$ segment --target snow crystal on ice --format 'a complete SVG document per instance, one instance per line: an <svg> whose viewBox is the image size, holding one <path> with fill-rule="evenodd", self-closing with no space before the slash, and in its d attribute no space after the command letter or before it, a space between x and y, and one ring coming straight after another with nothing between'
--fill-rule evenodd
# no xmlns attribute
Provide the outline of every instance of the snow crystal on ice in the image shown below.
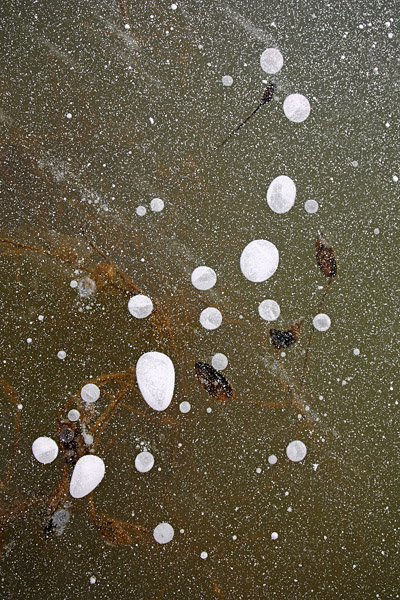
<svg viewBox="0 0 400 600"><path fill-rule="evenodd" d="M212 358L212 365L215 369L219 371L223 370L227 367L228 363L228 359L225 354L220 353L216 353Z"/></svg>
<svg viewBox="0 0 400 600"><path fill-rule="evenodd" d="M136 295L131 297L128 303L128 309L132 316L140 319L149 316L153 310L153 304L151 299L145 295L141 294Z"/></svg>
<svg viewBox="0 0 400 600"><path fill-rule="evenodd" d="M145 451L138 454L135 459L135 467L139 472L144 473L150 471L154 465L154 456L149 452Z"/></svg>
<svg viewBox="0 0 400 600"><path fill-rule="evenodd" d="M95 384L91 383L84 385L81 390L81 397L84 402L89 403L93 403L97 401L100 396L100 391L99 387Z"/></svg>
<svg viewBox="0 0 400 600"><path fill-rule="evenodd" d="M209 330L213 330L217 328L221 325L222 321L222 316L221 312L217 309L213 307L208 307L201 312L200 317L200 323L204 328Z"/></svg>
<svg viewBox="0 0 400 600"><path fill-rule="evenodd" d="M246 278L253 282L263 282L270 278L275 272L279 263L279 253L274 244L266 240L260 239L251 242L246 246L241 255L240 260L240 267L243 274Z"/></svg>
<svg viewBox="0 0 400 600"><path fill-rule="evenodd" d="M58 454L58 446L54 440L45 436L43 436L38 438L33 442L32 447L32 452L34 456L37 460L43 464L48 464L54 461Z"/></svg>
<svg viewBox="0 0 400 600"><path fill-rule="evenodd" d="M206 290L210 289L216 284L217 278L215 271L211 268L206 266L199 266L192 272L191 279L192 283L194 287L200 290Z"/></svg>
<svg viewBox="0 0 400 600"><path fill-rule="evenodd" d="M282 214L288 212L292 207L295 201L296 193L296 186L292 179L284 174L275 178L271 183L267 191L267 202L269 206L275 213Z"/></svg>
<svg viewBox="0 0 400 600"><path fill-rule="evenodd" d="M258 310L261 317L262 318L267 321L274 321L279 318L280 312L280 308L279 304L275 301L271 299L266 299L259 304Z"/></svg>
<svg viewBox="0 0 400 600"><path fill-rule="evenodd" d="M71 477L70 486L70 495L75 498L81 498L87 495L97 487L104 477L105 471L105 466L104 462L100 457L90 454L80 457L75 466Z"/></svg>
<svg viewBox="0 0 400 600"><path fill-rule="evenodd" d="M154 538L158 543L163 544L170 542L173 538L174 534L174 528L168 523L165 522L158 524L155 528L153 532Z"/></svg>
<svg viewBox="0 0 400 600"><path fill-rule="evenodd" d="M294 462L298 462L304 459L307 453L307 449L305 445L302 441L296 440L289 443L286 449L286 453L289 459Z"/></svg>
<svg viewBox="0 0 400 600"><path fill-rule="evenodd" d="M273 74L279 72L283 65L283 57L281 53L278 49L274 48L268 48L260 55L260 64L262 69L269 74Z"/></svg>
<svg viewBox="0 0 400 600"><path fill-rule="evenodd" d="M310 104L307 98L301 94L296 93L288 96L285 100L283 104L283 109L286 116L290 121L295 122L302 122L307 119L310 113Z"/></svg>
<svg viewBox="0 0 400 600"><path fill-rule="evenodd" d="M313 322L314 327L319 331L323 332L328 330L329 329L331 324L331 320L329 316L323 313L319 313L314 317Z"/></svg>
<svg viewBox="0 0 400 600"><path fill-rule="evenodd" d="M170 404L174 393L175 373L174 366L169 357L162 353L153 351L154 352L148 352L142 355L137 362L136 369L137 382L141 393L144 399L149 406L155 410L160 411L165 410Z"/></svg>

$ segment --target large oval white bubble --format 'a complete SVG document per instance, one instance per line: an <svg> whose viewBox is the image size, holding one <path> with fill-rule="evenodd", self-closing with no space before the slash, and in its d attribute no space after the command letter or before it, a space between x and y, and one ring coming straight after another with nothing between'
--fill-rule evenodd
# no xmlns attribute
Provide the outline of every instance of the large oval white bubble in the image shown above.
<svg viewBox="0 0 400 600"><path fill-rule="evenodd" d="M138 294L132 297L131 297L128 303L128 309L132 316L140 319L149 316L153 310L153 303L151 299L145 295L141 294Z"/></svg>
<svg viewBox="0 0 400 600"><path fill-rule="evenodd" d="M279 72L283 65L283 57L281 53L278 49L274 48L268 48L260 55L260 63L261 67L266 73L273 74Z"/></svg>
<svg viewBox="0 0 400 600"><path fill-rule="evenodd" d="M286 116L290 121L295 122L302 122L307 119L310 113L310 104L307 98L301 94L290 94L284 101L283 106L284 112Z"/></svg>
<svg viewBox="0 0 400 600"><path fill-rule="evenodd" d="M153 468L154 464L154 459L153 455L149 452L143 451L136 456L135 461L135 466L138 471L142 473L148 472Z"/></svg>
<svg viewBox="0 0 400 600"><path fill-rule="evenodd" d="M158 543L163 544L170 542L174 536L174 528L168 523L165 522L158 524L155 528L153 532L154 538Z"/></svg>
<svg viewBox="0 0 400 600"><path fill-rule="evenodd" d="M70 495L75 498L81 498L87 495L97 487L104 477L105 471L105 466L104 461L99 457L91 454L80 457L75 466L71 477L70 486Z"/></svg>
<svg viewBox="0 0 400 600"><path fill-rule="evenodd" d="M175 373L174 365L169 357L162 353L153 351L154 352L148 352L142 355L137 362L136 369L137 382L141 393L144 399L149 406L155 410L160 411L165 410L170 404L174 393Z"/></svg>
<svg viewBox="0 0 400 600"><path fill-rule="evenodd" d="M253 282L263 282L270 278L275 272L279 263L279 253L275 245L267 240L260 239L250 242L244 249L240 258L240 267L243 274L246 278Z"/></svg>
<svg viewBox="0 0 400 600"><path fill-rule="evenodd" d="M286 453L289 459L294 462L299 462L304 459L307 453L307 449L305 445L302 441L298 440L294 440L288 444L286 449Z"/></svg>
<svg viewBox="0 0 400 600"><path fill-rule="evenodd" d="M296 186L293 180L289 177L285 175L280 175L271 182L267 191L267 202L269 206L275 213L282 214L288 212L292 207L295 201L296 195Z"/></svg>
<svg viewBox="0 0 400 600"><path fill-rule="evenodd" d="M271 299L268 299L261 302L258 309L260 316L264 319L269 322L274 321L279 318L280 312L280 308L279 304L275 301Z"/></svg>
<svg viewBox="0 0 400 600"><path fill-rule="evenodd" d="M217 278L215 271L211 268L206 266L199 266L192 272L191 279L192 283L194 287L200 290L206 290L210 289L216 284Z"/></svg>
<svg viewBox="0 0 400 600"><path fill-rule="evenodd" d="M58 445L53 439L43 436L38 438L33 442L32 447L32 452L34 456L40 463L44 464L48 464L54 461L58 454Z"/></svg>
<svg viewBox="0 0 400 600"><path fill-rule="evenodd" d="M319 313L314 317L313 322L314 327L319 331L323 332L328 330L329 329L331 324L331 320L329 316L323 313Z"/></svg>
<svg viewBox="0 0 400 600"><path fill-rule="evenodd" d="M222 321L222 316L221 312L217 309L213 307L208 307L201 312L200 317L200 323L204 328L209 330L213 330L217 328L221 325Z"/></svg>
<svg viewBox="0 0 400 600"><path fill-rule="evenodd" d="M81 390L81 397L84 402L89 403L93 403L97 401L100 396L100 391L99 387L95 384L91 383L84 385Z"/></svg>

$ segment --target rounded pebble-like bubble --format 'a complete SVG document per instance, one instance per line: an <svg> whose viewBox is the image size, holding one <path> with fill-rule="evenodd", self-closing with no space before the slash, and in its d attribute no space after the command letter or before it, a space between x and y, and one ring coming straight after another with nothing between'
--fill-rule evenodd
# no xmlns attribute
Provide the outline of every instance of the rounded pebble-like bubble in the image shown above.
<svg viewBox="0 0 400 600"><path fill-rule="evenodd" d="M150 315L153 310L153 303L151 299L145 295L141 294L136 295L131 297L128 303L128 309L131 315L139 319L145 318Z"/></svg>
<svg viewBox="0 0 400 600"><path fill-rule="evenodd" d="M81 498L86 496L97 487L102 480L105 473L105 465L103 460L99 457L92 454L88 454L79 458L75 466L71 477L70 486L70 495L75 498Z"/></svg>
<svg viewBox="0 0 400 600"><path fill-rule="evenodd" d="M283 65L283 56L279 50L275 48L268 48L264 50L260 57L260 63L261 67L266 73L273 74L279 72Z"/></svg>
<svg viewBox="0 0 400 600"><path fill-rule="evenodd" d="M174 535L174 529L170 524L166 522L162 522L156 526L153 532L154 539L160 544L164 544L169 542L173 539Z"/></svg>
<svg viewBox="0 0 400 600"><path fill-rule="evenodd" d="M231 86L233 83L233 79L230 75L226 75L222 77L222 84L225 86Z"/></svg>
<svg viewBox="0 0 400 600"><path fill-rule="evenodd" d="M174 393L175 375L174 365L168 356L159 352L154 351L142 354L136 364L136 375L137 381L141 394L148 405L155 410L160 411L165 410L170 404Z"/></svg>
<svg viewBox="0 0 400 600"><path fill-rule="evenodd" d="M296 186L293 180L289 177L285 175L280 175L271 182L267 191L267 202L272 211L276 213L281 214L288 212L292 207L295 201L296 195Z"/></svg>
<svg viewBox="0 0 400 600"><path fill-rule="evenodd" d="M215 271L211 268L206 266L199 266L192 272L191 277L191 281L193 285L196 289L202 290L206 290L210 289L216 284L217 278Z"/></svg>
<svg viewBox="0 0 400 600"><path fill-rule="evenodd" d="M279 318L280 312L280 308L279 304L275 301L271 299L266 299L259 304L258 310L261 317L265 320L270 322L275 320Z"/></svg>
<svg viewBox="0 0 400 600"><path fill-rule="evenodd" d="M61 350L57 353L57 357L61 360L64 360L66 357L66 352L62 350Z"/></svg>
<svg viewBox="0 0 400 600"><path fill-rule="evenodd" d="M301 94L296 93L290 95L284 100L283 107L284 112L286 116L290 121L295 122L302 122L307 119L310 113L310 104L307 98Z"/></svg>
<svg viewBox="0 0 400 600"><path fill-rule="evenodd" d="M208 555L209 554L205 551L201 552L200 556L203 560L207 559Z"/></svg>
<svg viewBox="0 0 400 600"><path fill-rule="evenodd" d="M100 391L99 387L95 384L91 383L84 385L81 390L81 397L84 402L89 403L93 403L97 401L99 399L100 395Z"/></svg>
<svg viewBox="0 0 400 600"><path fill-rule="evenodd" d="M240 258L240 267L243 274L247 279L253 282L263 282L270 278L275 272L279 263L279 252L274 244L266 240L260 239L250 242L244 249Z"/></svg>
<svg viewBox="0 0 400 600"><path fill-rule="evenodd" d="M148 472L153 468L154 464L154 456L149 452L145 451L138 454L135 459L135 466L138 471L142 473Z"/></svg>
<svg viewBox="0 0 400 600"><path fill-rule="evenodd" d="M354 348L353 351L353 355L358 356L360 355L360 350L358 348Z"/></svg>
<svg viewBox="0 0 400 600"><path fill-rule="evenodd" d="M276 456L274 455L270 455L268 458L268 462L271 466L272 465L276 464L277 460L278 460Z"/></svg>
<svg viewBox="0 0 400 600"><path fill-rule="evenodd" d="M278 539L278 533L276 532L272 532L271 535L271 539L274 540Z"/></svg>
<svg viewBox="0 0 400 600"><path fill-rule="evenodd" d="M318 210L319 206L317 201L312 199L305 201L304 207L307 213L312 214L316 213Z"/></svg>
<svg viewBox="0 0 400 600"><path fill-rule="evenodd" d="M212 365L216 370L221 371L223 370L227 367L228 363L228 358L222 353L216 353L212 358Z"/></svg>
<svg viewBox="0 0 400 600"><path fill-rule="evenodd" d="M305 457L307 453L307 449L304 443L300 440L296 440L289 443L286 449L286 454L290 461L297 462L302 461Z"/></svg>
<svg viewBox="0 0 400 600"><path fill-rule="evenodd" d="M80 415L79 411L75 409L71 409L68 413L67 418L72 422L78 421L80 417Z"/></svg>
<svg viewBox="0 0 400 600"><path fill-rule="evenodd" d="M164 208L165 205L163 200L159 198L153 198L150 203L150 207L153 212L161 212Z"/></svg>
<svg viewBox="0 0 400 600"><path fill-rule="evenodd" d="M144 216L146 214L147 210L145 206L141 205L139 205L136 209L136 214L139 216Z"/></svg>
<svg viewBox="0 0 400 600"><path fill-rule="evenodd" d="M191 406L189 402L188 401L184 401L180 403L179 408L181 412L185 414L186 413L190 412L191 408Z"/></svg>
<svg viewBox="0 0 400 600"><path fill-rule="evenodd" d="M319 313L314 317L313 321L313 325L317 330L322 332L326 331L330 328L331 324L331 320L329 316L323 313Z"/></svg>
<svg viewBox="0 0 400 600"><path fill-rule="evenodd" d="M32 452L34 456L40 463L44 464L48 464L54 461L58 454L58 445L53 439L43 436L38 438L33 442L32 447Z"/></svg>
<svg viewBox="0 0 400 600"><path fill-rule="evenodd" d="M78 288L78 292L80 297L83 298L87 298L94 294L96 287L95 281L90 278L91 277L86 276L79 280L77 288Z"/></svg>
<svg viewBox="0 0 400 600"><path fill-rule="evenodd" d="M213 330L217 328L221 325L222 321L222 316L221 312L217 309L213 307L208 307L201 312L200 317L200 322L203 327L208 330Z"/></svg>

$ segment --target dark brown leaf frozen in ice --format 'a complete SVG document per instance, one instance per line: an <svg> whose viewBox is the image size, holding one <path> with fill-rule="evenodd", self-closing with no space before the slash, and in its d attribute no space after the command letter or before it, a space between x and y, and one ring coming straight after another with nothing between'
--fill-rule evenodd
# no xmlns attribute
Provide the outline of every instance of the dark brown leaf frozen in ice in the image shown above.
<svg viewBox="0 0 400 600"><path fill-rule="evenodd" d="M286 331L282 331L275 329L270 329L269 332L271 342L276 349L286 348L293 344L298 340L300 333L301 326L304 319L301 319L300 321L294 324Z"/></svg>
<svg viewBox="0 0 400 600"><path fill-rule="evenodd" d="M337 259L336 254L328 239L324 234L320 234L316 241L316 257L317 263L319 267L326 277L332 279L337 275Z"/></svg>
<svg viewBox="0 0 400 600"><path fill-rule="evenodd" d="M200 383L207 393L221 401L230 400L228 399L234 398L234 392L231 385L223 375L213 367L207 363L201 362L195 362L195 369L196 375Z"/></svg>

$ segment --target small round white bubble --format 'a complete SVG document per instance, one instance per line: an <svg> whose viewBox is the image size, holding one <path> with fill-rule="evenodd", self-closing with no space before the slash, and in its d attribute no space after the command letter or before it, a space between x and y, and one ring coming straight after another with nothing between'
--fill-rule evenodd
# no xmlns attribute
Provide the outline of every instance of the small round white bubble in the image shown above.
<svg viewBox="0 0 400 600"><path fill-rule="evenodd" d="M307 449L305 445L302 441L298 440L294 440L287 445L286 452L287 456L290 460L294 462L298 462L302 461L305 457L307 453Z"/></svg>
<svg viewBox="0 0 400 600"><path fill-rule="evenodd" d="M80 417L80 415L79 411L75 409L71 409L68 413L68 419L72 422L78 421Z"/></svg>
<svg viewBox="0 0 400 600"><path fill-rule="evenodd" d="M323 313L319 313L314 317L313 321L313 325L317 330L322 332L326 331L330 328L331 324L331 320L329 316Z"/></svg>
<svg viewBox="0 0 400 600"><path fill-rule="evenodd" d="M153 310L153 304L152 300L148 297L142 294L138 294L132 297L131 297L128 303L128 309L131 315L139 319L144 318L150 315Z"/></svg>
<svg viewBox="0 0 400 600"><path fill-rule="evenodd" d="M203 560L206 559L207 559L208 555L208 553L204 551L202 552L201 552L200 556Z"/></svg>
<svg viewBox="0 0 400 600"><path fill-rule="evenodd" d="M147 211L146 207L145 207L141 205L136 208L136 214L139 216L143 216L145 215Z"/></svg>
<svg viewBox="0 0 400 600"><path fill-rule="evenodd" d="M164 209L164 205L165 205L163 200L159 198L153 198L150 203L150 207L153 212L160 212Z"/></svg>
<svg viewBox="0 0 400 600"><path fill-rule="evenodd" d="M75 280L71 280L70 283L70 287L74 289L74 288L78 287L78 282Z"/></svg>
<svg viewBox="0 0 400 600"><path fill-rule="evenodd" d="M179 406L180 412L182 412L184 414L190 412L191 408L191 406L189 402L187 401L182 401Z"/></svg>
<svg viewBox="0 0 400 600"><path fill-rule="evenodd" d="M301 94L290 94L285 100L283 104L283 109L286 116L290 121L299 123L307 119L310 113L310 104L307 98Z"/></svg>
<svg viewBox="0 0 400 600"><path fill-rule="evenodd" d="M84 385L81 390L81 397L84 402L89 403L93 403L97 401L100 396L100 391L99 387L95 384L90 383L85 385Z"/></svg>
<svg viewBox="0 0 400 600"><path fill-rule="evenodd" d="M66 357L66 352L62 350L61 350L57 353L57 357L61 360L64 360Z"/></svg>
<svg viewBox="0 0 400 600"><path fill-rule="evenodd" d="M266 299L259 304L258 311L261 318L267 321L274 321L279 318L280 312L280 308L279 304L275 301L271 299Z"/></svg>
<svg viewBox="0 0 400 600"><path fill-rule="evenodd" d="M278 533L276 532L272 532L271 535L271 539L274 540L278 539Z"/></svg>
<svg viewBox="0 0 400 600"><path fill-rule="evenodd" d="M173 538L174 534L174 528L168 523L164 522L157 525L154 530L153 533L154 538L158 543L163 544L170 542Z"/></svg>
<svg viewBox="0 0 400 600"><path fill-rule="evenodd" d="M277 457L274 455L270 455L268 458L268 462L271 466L272 465L276 464L277 460Z"/></svg>
<svg viewBox="0 0 400 600"><path fill-rule="evenodd" d="M228 363L228 359L225 354L220 353L216 353L212 358L212 365L215 369L219 371L223 370L227 367Z"/></svg>
<svg viewBox="0 0 400 600"><path fill-rule="evenodd" d="M318 202L312 199L305 201L304 207L307 213L312 214L317 212L319 207Z"/></svg>
<svg viewBox="0 0 400 600"><path fill-rule="evenodd" d="M212 330L217 329L221 325L222 321L222 316L221 312L217 309L213 307L208 307L201 312L200 317L200 322L203 327L208 330Z"/></svg>
<svg viewBox="0 0 400 600"><path fill-rule="evenodd" d="M233 83L233 79L230 75L226 75L222 77L222 84L225 86L231 86Z"/></svg>
<svg viewBox="0 0 400 600"><path fill-rule="evenodd" d="M353 351L353 355L355 356L359 356L360 354L360 350L358 348L354 348Z"/></svg>
<svg viewBox="0 0 400 600"><path fill-rule="evenodd" d="M273 74L279 72L283 65L283 57L281 53L278 49L274 48L268 48L260 55L260 63L261 67L266 73Z"/></svg>
<svg viewBox="0 0 400 600"><path fill-rule="evenodd" d="M279 252L274 244L266 240L260 239L250 242L244 249L240 258L240 267L243 274L247 279L253 282L263 282L270 278L275 272L279 263Z"/></svg>
<svg viewBox="0 0 400 600"><path fill-rule="evenodd" d="M154 464L154 456L149 452L145 451L138 454L135 459L135 466L138 471L142 473L148 472L153 468Z"/></svg>
<svg viewBox="0 0 400 600"><path fill-rule="evenodd" d="M206 266L200 266L195 268L191 275L191 281L193 285L196 289L204 291L212 288L216 284L217 278L215 271L211 268Z"/></svg>
<svg viewBox="0 0 400 600"><path fill-rule="evenodd" d="M58 445L53 439L43 436L38 438L33 442L32 447L32 452L37 461L43 464L48 464L54 461L58 454Z"/></svg>

